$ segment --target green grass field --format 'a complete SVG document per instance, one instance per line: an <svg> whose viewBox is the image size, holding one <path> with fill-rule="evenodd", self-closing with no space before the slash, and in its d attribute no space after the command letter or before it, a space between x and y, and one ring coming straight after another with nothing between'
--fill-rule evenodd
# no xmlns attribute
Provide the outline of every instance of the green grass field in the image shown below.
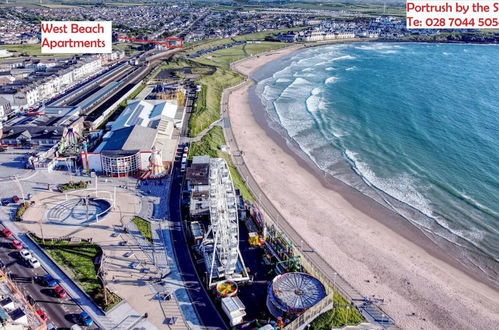
<svg viewBox="0 0 499 330"><path fill-rule="evenodd" d="M41 45L39 44L14 44L12 45L0 45L0 49L5 49L13 53L14 56L22 55L47 56L63 57L72 56L72 54L42 54L41 51Z"/></svg>
<svg viewBox="0 0 499 330"><path fill-rule="evenodd" d="M230 155L220 150L221 146L226 144L223 132L223 129L219 126L215 126L207 132L207 134L203 136L199 142L192 142L189 153L189 160L194 156L203 155L208 155L214 158L219 157L224 158L229 166L229 168L235 187L240 190L245 200L254 201L254 197L246 186L243 179L232 162Z"/></svg>
<svg viewBox="0 0 499 330"><path fill-rule="evenodd" d="M387 3L385 9L384 3L370 3L334 2L310 1L304 1L300 2L294 2L283 5L284 7L295 8L310 9L317 10L354 11L373 16L378 16L383 14L395 16L405 16L405 9L404 5L395 3Z"/></svg>
<svg viewBox="0 0 499 330"><path fill-rule="evenodd" d="M241 45L216 51L205 56L196 61L200 63L222 67L228 69L231 63L249 56L255 55L261 53L286 47L290 44L275 42L262 42L251 44Z"/></svg>
<svg viewBox="0 0 499 330"><path fill-rule="evenodd" d="M103 286L97 275L95 261L102 253L100 247L94 244L85 242L71 244L67 241L53 242L46 240L43 244L40 239L36 239L40 245L52 258L58 265L64 268L72 274L74 279L83 289L105 311L110 309L122 300L120 297L108 291L108 304L105 303Z"/></svg>
<svg viewBox="0 0 499 330"><path fill-rule="evenodd" d="M310 329L319 330L324 330L334 328L343 327L349 325L357 325L365 320L361 313L354 307L345 299L339 293L335 292L334 295L334 308L329 311L324 313L315 319L310 325Z"/></svg>
<svg viewBox="0 0 499 330"><path fill-rule="evenodd" d="M151 227L151 226L150 222L140 217L137 216L133 218L133 222L141 233L144 238L146 238L151 244L153 241Z"/></svg>
<svg viewBox="0 0 499 330"><path fill-rule="evenodd" d="M186 43L185 45L187 53L193 53L198 51L204 49L215 47L221 45L232 43L234 41L230 38L226 38L222 39L204 40L191 43ZM237 41L250 40L264 40L268 36L274 36L281 32L294 31L304 30L304 27L297 27L295 28L284 29L278 30L274 30L258 32L250 34L236 36L232 38Z"/></svg>
<svg viewBox="0 0 499 330"><path fill-rule="evenodd" d="M248 44L219 50L211 53L199 59L192 61L202 64L216 67L216 71L211 75L204 75L198 80L202 87L202 91L198 97L196 104L195 110L190 119L189 125L190 129L190 136L194 137L214 122L220 118L220 103L223 90L229 87L236 85L244 80L243 76L229 69L232 62L245 58L247 56L282 48L288 45L287 44L271 42L264 42L257 44Z"/></svg>
<svg viewBox="0 0 499 330"><path fill-rule="evenodd" d="M113 51L120 50L124 51L126 56L132 56L139 52L140 50L139 51L140 44L134 43L124 42L120 42L118 43L114 43L112 46Z"/></svg>
<svg viewBox="0 0 499 330"><path fill-rule="evenodd" d="M197 80L206 91L198 98L195 111L190 118L189 125L190 130L189 131L190 136L195 136L208 127L212 123L219 119L220 119L220 103L223 90L231 86L233 86L243 81L243 77L238 73L223 68L219 68L211 75L206 75Z"/></svg>

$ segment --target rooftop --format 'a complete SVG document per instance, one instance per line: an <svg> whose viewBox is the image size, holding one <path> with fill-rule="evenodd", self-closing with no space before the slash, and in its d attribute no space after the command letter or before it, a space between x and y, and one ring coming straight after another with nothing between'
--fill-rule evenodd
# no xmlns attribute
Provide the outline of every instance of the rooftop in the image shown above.
<svg viewBox="0 0 499 330"><path fill-rule="evenodd" d="M109 151L113 151L136 152L142 150L150 150L154 144L157 132L156 129L137 125L137 126L126 127L109 132L104 137L104 141L97 147L96 152Z"/></svg>
<svg viewBox="0 0 499 330"><path fill-rule="evenodd" d="M186 178L190 181L192 185L208 185L209 183L209 164L207 163L194 163L188 168L187 169L186 174Z"/></svg>
<svg viewBox="0 0 499 330"><path fill-rule="evenodd" d="M128 105L121 115L112 124L111 130L116 130L125 127L137 125L145 127L151 127L155 128L159 126L161 121L174 120L178 105L176 100L133 100Z"/></svg>

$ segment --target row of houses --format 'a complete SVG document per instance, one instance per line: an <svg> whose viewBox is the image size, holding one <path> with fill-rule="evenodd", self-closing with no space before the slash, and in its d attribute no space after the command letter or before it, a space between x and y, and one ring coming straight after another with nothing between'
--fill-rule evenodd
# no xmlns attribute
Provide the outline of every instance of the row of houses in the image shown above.
<svg viewBox="0 0 499 330"><path fill-rule="evenodd" d="M11 69L10 76L17 76L21 78L4 85L0 86L0 97L9 102L13 110L32 107L40 104L65 91L72 86L89 76L98 73L102 68L102 59L98 56L87 56L71 60L63 64L47 68L33 68L27 67Z"/></svg>

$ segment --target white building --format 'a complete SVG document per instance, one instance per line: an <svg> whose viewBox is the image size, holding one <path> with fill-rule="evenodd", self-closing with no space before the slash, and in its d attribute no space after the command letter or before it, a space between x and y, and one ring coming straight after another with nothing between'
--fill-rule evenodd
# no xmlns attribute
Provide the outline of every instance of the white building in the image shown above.
<svg viewBox="0 0 499 330"><path fill-rule="evenodd" d="M4 49L0 49L0 58L7 57L11 56L12 54L8 51Z"/></svg>
<svg viewBox="0 0 499 330"><path fill-rule="evenodd" d="M0 97L0 122L6 119L8 114L11 112L11 105L9 101L2 97Z"/></svg>
<svg viewBox="0 0 499 330"><path fill-rule="evenodd" d="M92 152L82 153L82 162L85 169L103 173L112 176L144 175L150 171L152 159L151 157L153 150L161 156L165 171L169 171L177 146L177 140L173 138L174 129L182 126L182 120L177 118L183 118L184 107L179 107L176 100L132 100L121 115L113 122L108 124L109 131L104 135L102 143ZM179 111L182 115L178 116Z"/></svg>
<svg viewBox="0 0 499 330"><path fill-rule="evenodd" d="M226 315L230 321L230 325L233 327L243 322L243 319L246 314L245 307L239 297L226 297L221 299L222 304L222 308Z"/></svg>
<svg viewBox="0 0 499 330"><path fill-rule="evenodd" d="M100 57L96 56L92 56L84 59L71 66L58 71L54 71L52 75L37 79L27 83L19 88L15 85L9 86L4 90L0 90L0 96L6 99L14 109L19 109L23 107L27 108L48 100L85 78L99 71L102 67L102 61Z"/></svg>

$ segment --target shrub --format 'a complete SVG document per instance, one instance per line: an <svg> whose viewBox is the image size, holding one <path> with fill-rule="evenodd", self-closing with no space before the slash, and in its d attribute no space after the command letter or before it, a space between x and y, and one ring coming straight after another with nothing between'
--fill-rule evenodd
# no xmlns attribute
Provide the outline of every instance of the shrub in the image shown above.
<svg viewBox="0 0 499 330"><path fill-rule="evenodd" d="M16 216L15 216L17 221L21 221L23 215L29 206L30 204L27 202L23 202L18 208L16 212Z"/></svg>
<svg viewBox="0 0 499 330"><path fill-rule="evenodd" d="M62 184L58 186L59 190L62 192L70 190L83 189L87 188L88 184L88 182L84 181L75 182L71 181L65 184Z"/></svg>

